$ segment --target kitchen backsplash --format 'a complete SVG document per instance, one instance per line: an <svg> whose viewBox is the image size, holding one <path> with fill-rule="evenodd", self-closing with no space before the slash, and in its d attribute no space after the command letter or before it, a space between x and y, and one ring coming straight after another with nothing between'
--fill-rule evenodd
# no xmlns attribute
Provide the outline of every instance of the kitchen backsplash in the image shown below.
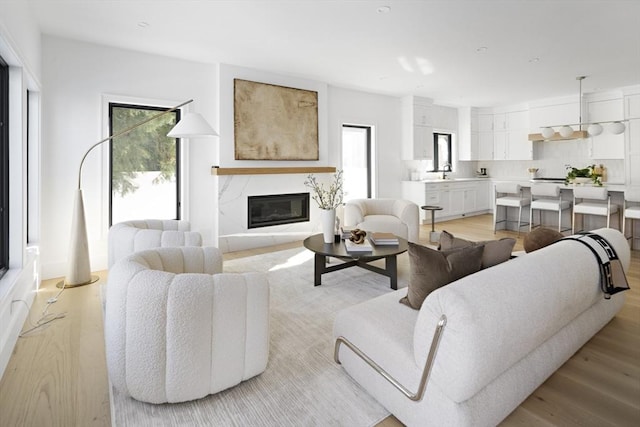
<svg viewBox="0 0 640 427"><path fill-rule="evenodd" d="M533 156L536 160L516 161L462 161L454 162L453 168L454 172L448 175L452 177L473 177L480 168L486 168L489 176L493 178L526 180L530 179L529 168L539 168L536 177L563 178L567 175L566 165L579 168L583 168L594 164L598 165L602 164L606 169L607 183L624 184L625 180L624 160L596 159L589 157L590 145L589 140L571 140L573 141L543 142L537 142L533 144L534 149ZM419 175L419 179L424 179L429 175L426 171L432 169L432 161L406 161L406 179L411 181L411 172L416 171Z"/></svg>

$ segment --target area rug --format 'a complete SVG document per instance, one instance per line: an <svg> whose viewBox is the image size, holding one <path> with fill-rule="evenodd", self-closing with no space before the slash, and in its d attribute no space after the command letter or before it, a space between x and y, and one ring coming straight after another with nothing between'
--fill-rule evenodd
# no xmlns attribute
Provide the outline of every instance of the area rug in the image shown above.
<svg viewBox="0 0 640 427"><path fill-rule="evenodd" d="M336 313L341 309L391 291L388 278L360 268L354 267L323 275L321 286L313 287L313 254L303 248L298 248L224 262L224 272L264 271L268 276L270 287L270 351L268 367L264 373L235 387L199 400L180 404L153 405L136 401L112 390L112 424L116 426L372 426L390 414L353 381L333 360L332 326ZM405 254L399 256L399 287L406 286L408 274L403 267ZM341 262L332 258L332 263Z"/></svg>

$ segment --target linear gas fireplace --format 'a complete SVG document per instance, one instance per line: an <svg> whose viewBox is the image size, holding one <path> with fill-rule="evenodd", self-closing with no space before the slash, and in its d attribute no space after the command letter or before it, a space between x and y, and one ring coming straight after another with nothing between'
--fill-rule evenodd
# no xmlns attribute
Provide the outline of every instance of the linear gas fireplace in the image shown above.
<svg viewBox="0 0 640 427"><path fill-rule="evenodd" d="M280 194L274 195L252 196L248 196L248 228L254 228L277 225L309 221L309 206L310 198L309 193L298 193L294 194Z"/></svg>

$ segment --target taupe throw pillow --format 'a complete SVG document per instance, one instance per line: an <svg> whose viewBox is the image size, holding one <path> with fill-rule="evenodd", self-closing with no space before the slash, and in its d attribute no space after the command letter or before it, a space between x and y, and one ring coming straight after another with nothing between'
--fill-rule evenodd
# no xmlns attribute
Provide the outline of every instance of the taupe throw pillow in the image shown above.
<svg viewBox="0 0 640 427"><path fill-rule="evenodd" d="M410 276L407 295L399 301L415 309L419 309L429 293L447 284L480 270L482 261L483 246L478 245L447 251L437 251L424 246L409 242Z"/></svg>
<svg viewBox="0 0 640 427"><path fill-rule="evenodd" d="M541 227L535 229L531 232L524 236L523 247L526 253L529 253L547 246L564 237L562 233L561 233L556 230L548 228Z"/></svg>
<svg viewBox="0 0 640 427"><path fill-rule="evenodd" d="M439 250L447 250L472 246L477 245L484 245L484 250L482 260L482 269L487 268L501 263L510 259L516 240L512 238L504 238L497 240L474 242L456 237L446 231L441 231Z"/></svg>

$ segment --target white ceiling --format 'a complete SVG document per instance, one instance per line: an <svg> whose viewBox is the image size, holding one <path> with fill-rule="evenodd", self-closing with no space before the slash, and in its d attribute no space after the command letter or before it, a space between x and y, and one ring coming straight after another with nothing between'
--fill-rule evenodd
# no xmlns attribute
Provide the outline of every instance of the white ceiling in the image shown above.
<svg viewBox="0 0 640 427"><path fill-rule="evenodd" d="M577 75L589 76L583 82L583 93L640 84L640 0L476 0L421 1L391 0L384 1L326 0L253 1L183 0L27 0L43 33L145 52L209 63L225 63L319 80L337 86L396 96L411 94L430 97L440 104L483 106L505 105L556 96L578 94ZM389 13L377 12L380 6L390 6Z"/></svg>

